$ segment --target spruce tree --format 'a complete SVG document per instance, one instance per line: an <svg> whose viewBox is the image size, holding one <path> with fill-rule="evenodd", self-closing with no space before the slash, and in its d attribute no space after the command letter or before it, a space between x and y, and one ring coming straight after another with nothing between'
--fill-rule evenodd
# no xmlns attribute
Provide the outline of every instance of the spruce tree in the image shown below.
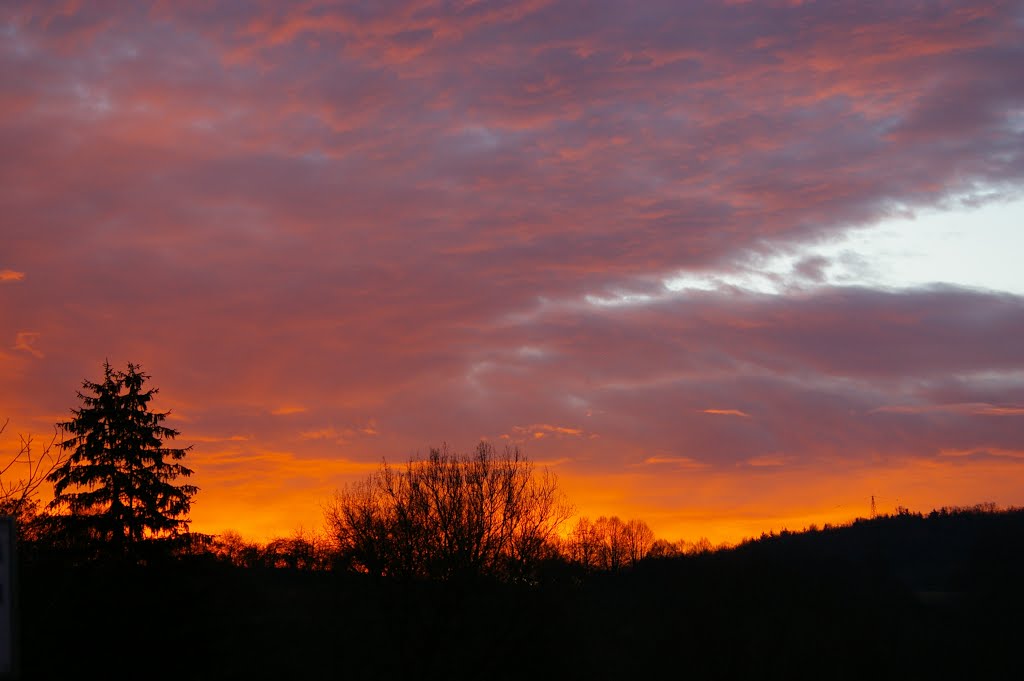
<svg viewBox="0 0 1024 681"><path fill-rule="evenodd" d="M138 365L128 363L126 371L115 370L105 361L103 379L99 382L83 381L83 390L76 393L83 406L72 410L73 418L58 425L68 437L58 444L69 453L65 462L47 477L54 486L55 497L49 507L54 510L66 510L73 526L84 528L91 540L102 542L116 553L127 555L139 550L141 543L160 543L187 533L191 500L199 488L189 484L174 484L178 478L191 476L192 470L178 463L191 448L167 448L163 443L178 436L180 432L162 425L169 412L152 412L150 404L158 388L143 389L148 376Z"/></svg>

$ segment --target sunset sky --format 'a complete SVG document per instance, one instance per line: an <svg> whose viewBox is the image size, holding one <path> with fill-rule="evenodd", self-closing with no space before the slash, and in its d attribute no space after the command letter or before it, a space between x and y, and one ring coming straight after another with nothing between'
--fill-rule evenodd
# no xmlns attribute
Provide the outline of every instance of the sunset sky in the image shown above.
<svg viewBox="0 0 1024 681"><path fill-rule="evenodd" d="M644 518L661 537L723 541L868 515L873 494L881 512L979 503L1024 504L1024 2L843 2L500 0L8 2L0 3L0 422L11 419L0 452L13 452L17 432L45 439L75 406L81 381L101 377L103 361L142 364L180 435L200 490L192 509L193 529L214 533L231 528L258 539L321 527L321 505L342 485L443 443L468 451L483 437L551 467L580 514Z"/></svg>

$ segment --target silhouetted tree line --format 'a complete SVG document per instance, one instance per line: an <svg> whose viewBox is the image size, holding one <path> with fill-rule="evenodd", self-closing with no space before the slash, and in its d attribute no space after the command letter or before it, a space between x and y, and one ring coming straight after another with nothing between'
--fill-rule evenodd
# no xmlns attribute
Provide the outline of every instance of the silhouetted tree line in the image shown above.
<svg viewBox="0 0 1024 681"><path fill-rule="evenodd" d="M275 568L297 570L325 570L334 568L338 563L338 553L330 541L323 535L299 530L287 537L278 537L263 543L244 539L240 534L234 531L228 531L214 537L209 547L209 554L230 565L243 568Z"/></svg>
<svg viewBox="0 0 1024 681"><path fill-rule="evenodd" d="M642 520L632 519L624 522L617 516L601 517L592 522L586 517L580 517L565 542L566 555L571 561L588 569L615 571L634 566L648 555L652 548L655 540L653 530Z"/></svg>
<svg viewBox="0 0 1024 681"><path fill-rule="evenodd" d="M729 549L697 552L685 545L672 555L650 553L631 568L613 572L561 561L562 571L538 570L538 581L396 579L309 560L318 543L308 533L256 545L228 532L206 552L185 556L173 563L105 564L103 569L43 561L21 572L25 678L72 678L93 670L104 678L247 679L294 678L410 679L661 678L666 668L685 659L687 676L712 679L883 678L1017 678L1024 589L1020 575L1024 560L1024 510L985 512L951 509L930 514L899 514L803 532L774 533ZM153 642L180 652L158 656ZM337 550L326 543L326 561Z"/></svg>

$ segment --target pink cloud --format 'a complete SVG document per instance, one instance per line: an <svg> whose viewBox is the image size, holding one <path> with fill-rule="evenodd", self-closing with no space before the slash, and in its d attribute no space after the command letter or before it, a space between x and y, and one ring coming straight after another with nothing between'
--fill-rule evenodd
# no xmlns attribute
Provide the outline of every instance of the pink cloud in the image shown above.
<svg viewBox="0 0 1024 681"><path fill-rule="evenodd" d="M974 415L1001 416L1024 416L1024 407L1014 406L1001 406L982 403L959 403L955 404L896 405L889 405L878 408L872 411L905 414L919 414L942 413Z"/></svg>
<svg viewBox="0 0 1024 681"><path fill-rule="evenodd" d="M37 359L41 359L45 357L44 353L36 347L42 335L37 332L19 331L16 335L14 344L11 349L18 351L22 351Z"/></svg>
<svg viewBox="0 0 1024 681"><path fill-rule="evenodd" d="M270 413L275 416L287 416L295 414L300 414L308 411L306 407L299 405L284 405L273 409L272 409Z"/></svg>

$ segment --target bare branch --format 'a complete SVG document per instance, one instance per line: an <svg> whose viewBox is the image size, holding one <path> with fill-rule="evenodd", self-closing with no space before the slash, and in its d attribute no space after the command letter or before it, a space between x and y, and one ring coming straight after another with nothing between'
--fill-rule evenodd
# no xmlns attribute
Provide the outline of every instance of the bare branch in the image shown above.
<svg viewBox="0 0 1024 681"><path fill-rule="evenodd" d="M434 578L445 580L488 575L514 580L527 580L547 554L560 524L573 513L558 488L554 474L547 470L535 471L531 463L514 448L498 455L489 443L481 443L473 454L459 455L444 447L433 449L425 460L410 460L401 470L384 464L378 472L339 493L325 511L326 523L337 546L355 569L378 574Z"/></svg>
<svg viewBox="0 0 1024 681"><path fill-rule="evenodd" d="M67 459L67 452L56 446L60 431L55 427L53 436L40 452L34 451L34 439L32 435L27 436L19 434L19 447L16 454L6 459L0 468L0 513L11 515L23 520L23 516L34 508L37 503L36 495L48 476ZM9 418L0 426L0 436L4 433L9 424Z"/></svg>

